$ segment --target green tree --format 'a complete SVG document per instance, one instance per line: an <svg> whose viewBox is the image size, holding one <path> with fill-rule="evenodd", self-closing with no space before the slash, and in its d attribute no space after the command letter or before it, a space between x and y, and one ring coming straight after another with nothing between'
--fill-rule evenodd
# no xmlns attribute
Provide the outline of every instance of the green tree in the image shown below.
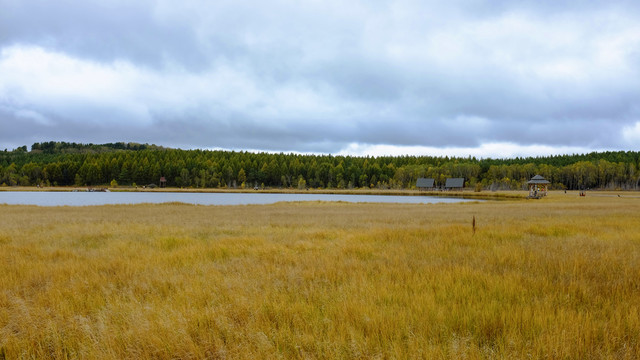
<svg viewBox="0 0 640 360"><path fill-rule="evenodd" d="M82 186L84 185L84 181L80 175L79 174L75 174L75 186Z"/></svg>
<svg viewBox="0 0 640 360"><path fill-rule="evenodd" d="M243 183L245 183L247 180L247 178L245 170L242 167L238 172L237 178L238 182Z"/></svg>
<svg viewBox="0 0 640 360"><path fill-rule="evenodd" d="M189 187L191 183L188 169L184 168L180 171L180 175L177 181L179 186L182 187Z"/></svg>
<svg viewBox="0 0 640 360"><path fill-rule="evenodd" d="M306 189L307 184L303 176L301 175L300 174L297 184L298 189L303 190L301 189Z"/></svg>

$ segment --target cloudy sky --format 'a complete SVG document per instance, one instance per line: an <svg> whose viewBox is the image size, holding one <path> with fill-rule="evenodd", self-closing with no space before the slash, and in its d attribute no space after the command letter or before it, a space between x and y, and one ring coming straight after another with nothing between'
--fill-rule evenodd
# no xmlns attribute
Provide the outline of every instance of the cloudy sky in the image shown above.
<svg viewBox="0 0 640 360"><path fill-rule="evenodd" d="M179 0L0 0L0 148L11 148L49 140L99 143L129 141L176 147L364 155L409 154L503 157L587 152L597 150L640 150L640 1L471 0L465 1L415 0L274 0Z"/></svg>

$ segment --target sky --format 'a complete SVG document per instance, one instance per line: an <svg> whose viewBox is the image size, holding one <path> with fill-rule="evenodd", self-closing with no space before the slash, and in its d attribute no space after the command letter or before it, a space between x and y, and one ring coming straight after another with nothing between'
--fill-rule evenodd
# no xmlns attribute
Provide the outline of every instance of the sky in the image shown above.
<svg viewBox="0 0 640 360"><path fill-rule="evenodd" d="M11 148L51 140L83 143L136 142L188 149L215 149L369 156L396 155L469 156L497 158L581 153L611 150L640 150L640 1L473 0L463 1L417 0L272 0L178 0L0 0L0 148Z"/></svg>

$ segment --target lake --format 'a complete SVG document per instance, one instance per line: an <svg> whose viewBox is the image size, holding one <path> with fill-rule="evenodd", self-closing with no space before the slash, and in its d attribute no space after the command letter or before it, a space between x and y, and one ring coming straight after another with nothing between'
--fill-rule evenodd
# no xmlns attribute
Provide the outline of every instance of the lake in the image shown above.
<svg viewBox="0 0 640 360"><path fill-rule="evenodd" d="M0 191L0 204L51 206L83 206L119 204L161 203L174 202L202 205L234 205L271 204L279 202L314 201L365 203L406 203L417 204L454 203L472 201L479 201L457 198L453 198L426 196L363 195L330 194L256 193L208 193L132 192L23 192Z"/></svg>

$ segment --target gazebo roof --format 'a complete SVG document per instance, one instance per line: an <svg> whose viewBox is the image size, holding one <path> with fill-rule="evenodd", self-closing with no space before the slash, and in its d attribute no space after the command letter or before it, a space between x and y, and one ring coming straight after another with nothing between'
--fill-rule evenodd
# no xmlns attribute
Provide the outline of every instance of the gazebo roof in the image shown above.
<svg viewBox="0 0 640 360"><path fill-rule="evenodd" d="M535 175L531 180L526 183L529 184L550 184L550 182L545 179L540 175Z"/></svg>

